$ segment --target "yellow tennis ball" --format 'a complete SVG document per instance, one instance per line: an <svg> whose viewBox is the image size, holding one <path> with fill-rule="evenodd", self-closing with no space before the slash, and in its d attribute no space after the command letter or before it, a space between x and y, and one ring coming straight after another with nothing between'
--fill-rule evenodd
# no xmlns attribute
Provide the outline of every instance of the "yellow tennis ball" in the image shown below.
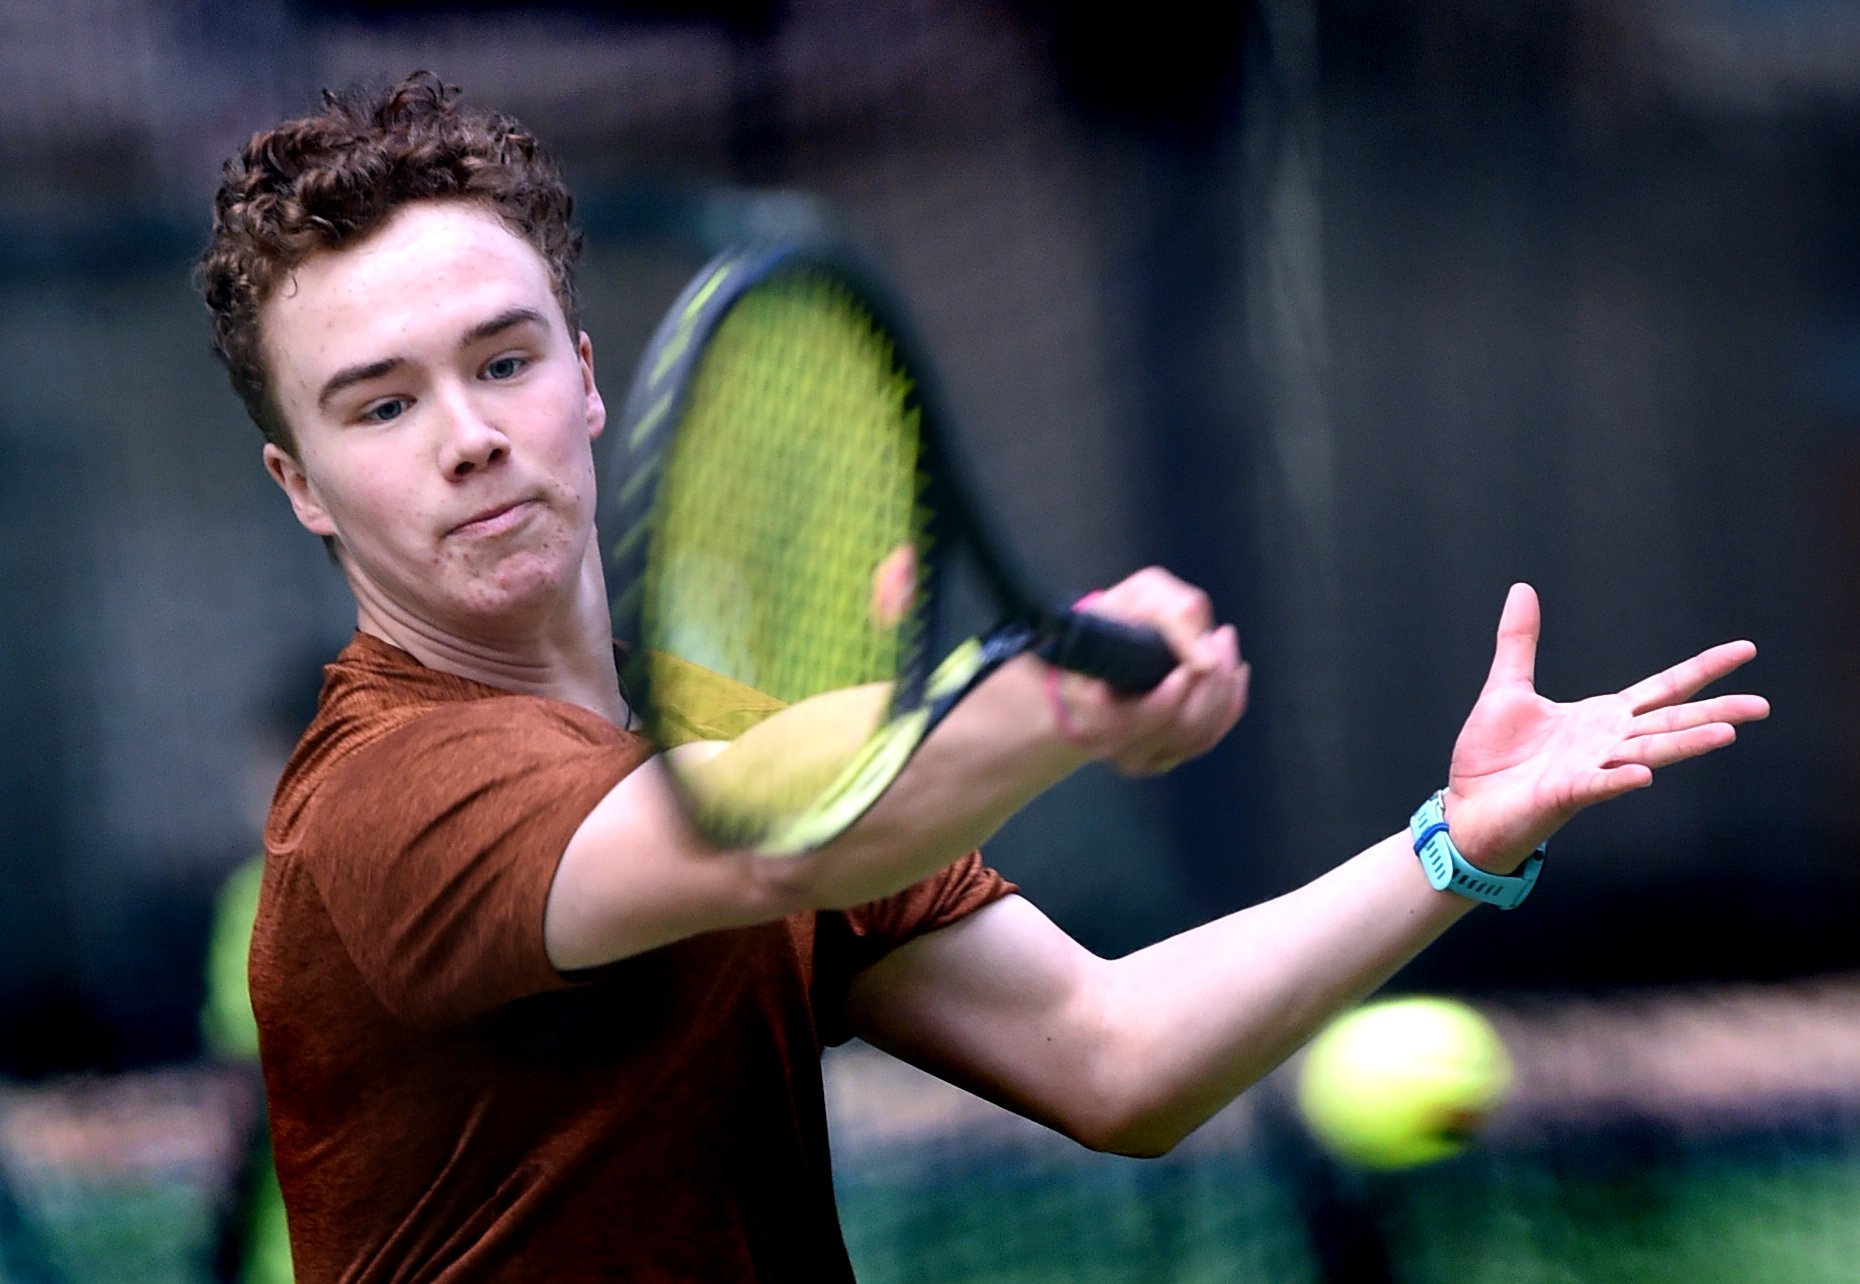
<svg viewBox="0 0 1860 1284"><path fill-rule="evenodd" d="M1408 997L1368 1003L1333 1020L1311 1042L1297 1071L1297 1093L1301 1113L1316 1138L1343 1159L1365 1168L1398 1168L1442 1159L1462 1149L1509 1092L1513 1067L1501 1037L1484 1017L1465 1003L1436 997Z"/></svg>

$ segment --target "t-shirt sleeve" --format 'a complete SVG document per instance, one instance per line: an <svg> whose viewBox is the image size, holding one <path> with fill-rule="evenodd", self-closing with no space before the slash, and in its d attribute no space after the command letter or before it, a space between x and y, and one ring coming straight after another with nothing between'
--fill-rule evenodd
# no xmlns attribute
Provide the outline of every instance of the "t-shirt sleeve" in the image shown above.
<svg viewBox="0 0 1860 1284"><path fill-rule="evenodd" d="M1018 887L985 863L978 851L895 895L847 910L820 914L816 925L815 944L814 1000L820 1037L827 1046L843 1043L853 1035L845 1012L847 992L857 974L909 940L960 921L986 905L1018 891Z"/></svg>
<svg viewBox="0 0 1860 1284"><path fill-rule="evenodd" d="M560 857L584 818L616 783L648 755L643 741L592 734L570 710L546 701L522 698L462 702L430 711L352 753L324 783L304 857L338 934L362 976L387 1010L416 1024L439 1025L463 1020L517 998L568 984L547 959L543 930L546 903Z"/></svg>

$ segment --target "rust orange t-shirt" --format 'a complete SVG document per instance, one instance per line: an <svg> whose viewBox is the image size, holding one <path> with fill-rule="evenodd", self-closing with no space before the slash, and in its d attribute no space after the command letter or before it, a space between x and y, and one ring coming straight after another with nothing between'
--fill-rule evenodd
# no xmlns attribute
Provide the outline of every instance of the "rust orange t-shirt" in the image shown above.
<svg viewBox="0 0 1860 1284"><path fill-rule="evenodd" d="M953 922L1014 889L975 855L884 902L691 938L569 979L554 971L543 948L543 911L558 859L583 817L650 749L644 740L573 704L511 693L429 669L384 641L359 633L327 670L319 712L285 771L272 810L250 969L279 1172L299 1281L826 1281L851 1278L833 1199L819 1050L849 1037L842 1001L855 974L903 941Z"/></svg>

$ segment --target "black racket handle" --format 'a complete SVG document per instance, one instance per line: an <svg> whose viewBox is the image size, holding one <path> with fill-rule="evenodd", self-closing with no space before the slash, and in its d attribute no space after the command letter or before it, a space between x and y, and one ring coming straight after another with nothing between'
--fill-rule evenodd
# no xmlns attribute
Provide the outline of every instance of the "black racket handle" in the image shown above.
<svg viewBox="0 0 1860 1284"><path fill-rule="evenodd" d="M1151 627L1134 625L1083 612L1068 611L1054 618L1052 634L1039 649L1041 656L1060 668L1100 679L1124 694L1142 694L1154 688L1177 666L1178 659L1162 636Z"/></svg>

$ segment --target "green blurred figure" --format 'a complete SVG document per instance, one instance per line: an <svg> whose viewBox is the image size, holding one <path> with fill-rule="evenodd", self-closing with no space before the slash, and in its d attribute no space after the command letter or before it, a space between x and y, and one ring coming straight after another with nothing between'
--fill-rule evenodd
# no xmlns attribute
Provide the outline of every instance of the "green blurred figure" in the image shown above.
<svg viewBox="0 0 1860 1284"><path fill-rule="evenodd" d="M207 955L207 984L201 1031L206 1051L223 1061L251 1068L259 1100L217 1246L215 1275L218 1280L246 1284L290 1284L293 1278L284 1207L272 1159L267 1115L264 1109L262 1081L258 1077L258 1032L248 992L247 960L263 869L262 853L247 860L231 873L218 895Z"/></svg>
<svg viewBox="0 0 1860 1284"><path fill-rule="evenodd" d="M216 1246L214 1278L222 1284L291 1284L293 1277L284 1206L274 1166L258 1049L258 1033L247 980L248 958L263 872L261 849L230 871L218 894L205 958L206 990L201 1019L203 1046L208 1055L247 1074L256 1102L234 1187L226 1206ZM253 834L261 831L279 777L299 735L315 714L322 676L323 646L311 645L297 660L279 665L276 683L262 694L248 729L249 745L247 793Z"/></svg>

